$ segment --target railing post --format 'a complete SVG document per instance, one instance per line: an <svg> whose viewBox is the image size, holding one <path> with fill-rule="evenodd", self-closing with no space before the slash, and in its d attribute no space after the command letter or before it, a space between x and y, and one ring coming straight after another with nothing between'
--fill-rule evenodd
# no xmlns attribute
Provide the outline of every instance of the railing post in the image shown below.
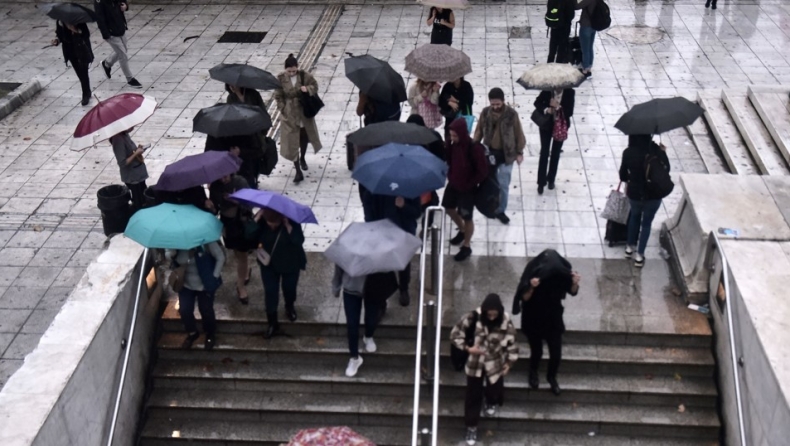
<svg viewBox="0 0 790 446"><path fill-rule="evenodd" d="M442 254L442 250L439 231L441 229L435 224L430 228L431 248L431 271L430 294L436 296L438 293L439 271L439 258Z"/></svg>
<svg viewBox="0 0 790 446"><path fill-rule="evenodd" d="M435 301L430 301L425 304L426 326L426 365L424 375L424 379L427 381L432 381L435 376L434 364L435 350L435 334L436 312L436 306Z"/></svg>
<svg viewBox="0 0 790 446"><path fill-rule="evenodd" d="M427 428L423 428L420 432L420 446L430 446L432 438L431 437L431 433L429 429Z"/></svg>

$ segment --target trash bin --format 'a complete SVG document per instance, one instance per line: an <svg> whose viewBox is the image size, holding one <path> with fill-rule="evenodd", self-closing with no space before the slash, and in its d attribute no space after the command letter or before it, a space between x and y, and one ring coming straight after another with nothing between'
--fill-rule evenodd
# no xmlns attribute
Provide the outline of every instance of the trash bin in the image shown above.
<svg viewBox="0 0 790 446"><path fill-rule="evenodd" d="M155 190L151 187L147 187L144 191L143 195L144 197L144 203L143 207L146 208L155 206L161 203L159 201L157 198L157 195Z"/></svg>
<svg viewBox="0 0 790 446"><path fill-rule="evenodd" d="M98 203L98 207L101 212L102 223L105 235L109 235L124 232L132 213L131 210L131 193L125 185L110 185L101 188L97 193Z"/></svg>

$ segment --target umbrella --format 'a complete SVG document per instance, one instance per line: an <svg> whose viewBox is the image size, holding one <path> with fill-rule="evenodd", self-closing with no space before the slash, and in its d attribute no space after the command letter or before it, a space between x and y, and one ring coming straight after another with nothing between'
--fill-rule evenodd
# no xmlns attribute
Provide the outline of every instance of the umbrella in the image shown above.
<svg viewBox="0 0 790 446"><path fill-rule="evenodd" d="M281 88L281 84L273 74L256 67L245 64L225 64L224 63L211 68L209 72L211 78L235 86L260 90L273 90Z"/></svg>
<svg viewBox="0 0 790 446"><path fill-rule="evenodd" d="M379 272L402 271L412 259L421 244L420 239L400 228L388 218L371 222L355 222L350 225L339 236L326 250L324 254L328 259L335 263L351 276L360 276Z"/></svg>
<svg viewBox="0 0 790 446"><path fill-rule="evenodd" d="M568 64L560 63L549 63L547 64L538 64L528 70L518 79L517 83L527 89L546 90L552 90L572 88L579 86L585 80L585 76L577 69Z"/></svg>
<svg viewBox="0 0 790 446"><path fill-rule="evenodd" d="M399 103L407 100L405 84L402 76L397 72L386 62L369 55L352 56L344 60L346 77L366 95L376 100L387 103Z"/></svg>
<svg viewBox="0 0 790 446"><path fill-rule="evenodd" d="M468 0L418 0L418 3L427 6L432 6L445 8L452 9L457 9L461 10L465 9L469 7Z"/></svg>
<svg viewBox="0 0 790 446"><path fill-rule="evenodd" d="M76 25L96 21L96 15L94 11L75 3L57 3L53 4L42 5L41 8L49 17L67 24Z"/></svg>
<svg viewBox="0 0 790 446"><path fill-rule="evenodd" d="M152 97L131 93L123 93L100 102L84 115L78 124L73 135L71 150L82 150L142 123L155 112L156 102Z"/></svg>
<svg viewBox="0 0 790 446"><path fill-rule="evenodd" d="M253 134L271 128L272 122L268 113L259 107L243 104L218 104L200 110L193 119L193 131L204 133L216 137L243 135Z"/></svg>
<svg viewBox="0 0 790 446"><path fill-rule="evenodd" d="M472 67L470 57L463 52L457 49L441 44L426 44L410 52L406 57L405 70L425 81L444 82L456 80L472 72Z"/></svg>
<svg viewBox="0 0 790 446"><path fill-rule="evenodd" d="M360 155L355 164L352 176L374 194L415 198L426 192L442 188L445 183L447 171L447 165L441 160L421 146L417 146L389 143L375 150L368 151Z"/></svg>
<svg viewBox="0 0 790 446"><path fill-rule="evenodd" d="M258 190L246 188L233 193L230 198L234 199L251 207L262 207L271 209L280 213L297 223L311 223L318 224L318 221L310 208L295 201L283 195L274 192Z"/></svg>
<svg viewBox="0 0 790 446"><path fill-rule="evenodd" d="M325 427L313 429L306 429L298 432L291 440L287 446L377 446L373 442L350 429L344 426L336 427Z"/></svg>
<svg viewBox="0 0 790 446"><path fill-rule="evenodd" d="M230 152L210 151L186 157L167 166L166 167L154 189L165 191L180 191L192 187L211 183L223 177L237 172L241 165L241 160Z"/></svg>
<svg viewBox="0 0 790 446"><path fill-rule="evenodd" d="M660 134L673 129L690 125L704 113L703 109L697 104L681 97L655 99L634 106L619 119L615 125L616 128L629 135L640 134Z"/></svg>
<svg viewBox="0 0 790 446"><path fill-rule="evenodd" d="M348 142L355 145L365 147L376 147L391 143L396 143L418 145L424 146L439 140L436 133L426 127L415 124L396 121L388 121L384 122L371 124L348 135Z"/></svg>
<svg viewBox="0 0 790 446"><path fill-rule="evenodd" d="M202 211L192 205L178 205L166 203L137 211L130 220L125 231L125 236L148 248L173 249L190 249L208 243L219 240L222 230L222 225L216 217L208 212Z"/></svg>

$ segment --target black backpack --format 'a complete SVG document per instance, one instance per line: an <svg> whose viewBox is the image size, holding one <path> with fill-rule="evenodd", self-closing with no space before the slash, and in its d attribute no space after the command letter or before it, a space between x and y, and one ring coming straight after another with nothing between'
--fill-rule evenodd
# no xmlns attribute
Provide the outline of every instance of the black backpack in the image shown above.
<svg viewBox="0 0 790 446"><path fill-rule="evenodd" d="M450 357L453 368L457 371L464 371L465 366L469 356L468 351L458 349L453 342L450 345ZM465 332L465 345L469 346L473 346L474 342L474 334L479 315L475 309L471 315L467 316L467 318L471 318L471 323Z"/></svg>
<svg viewBox="0 0 790 446"><path fill-rule="evenodd" d="M590 16L591 27L597 31L602 31L610 27L611 23L611 16L609 7L604 0L598 0Z"/></svg>
<svg viewBox="0 0 790 446"><path fill-rule="evenodd" d="M552 28L559 26L562 17L561 4L561 0L548 0L547 5L547 12L544 18L547 27Z"/></svg>
<svg viewBox="0 0 790 446"><path fill-rule="evenodd" d="M667 167L656 153L649 153L645 159L645 195L647 199L662 199L669 195L674 190L674 184L669 173L668 165Z"/></svg>

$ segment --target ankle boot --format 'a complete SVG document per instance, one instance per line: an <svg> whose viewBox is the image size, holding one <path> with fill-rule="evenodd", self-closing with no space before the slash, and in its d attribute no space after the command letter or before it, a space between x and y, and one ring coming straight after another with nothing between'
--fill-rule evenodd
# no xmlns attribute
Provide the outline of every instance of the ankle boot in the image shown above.
<svg viewBox="0 0 790 446"><path fill-rule="evenodd" d="M305 158L307 150L307 146L301 148L299 162L301 169L305 171L308 170L308 166Z"/></svg>
<svg viewBox="0 0 790 446"><path fill-rule="evenodd" d="M271 313L267 313L268 326L264 334L264 339L269 339L280 334L280 327L278 321L278 317L276 311Z"/></svg>
<svg viewBox="0 0 790 446"><path fill-rule="evenodd" d="M296 168L296 173L293 180L294 183L298 183L304 180L304 178L300 165L299 161L295 161L294 164L295 170Z"/></svg>

